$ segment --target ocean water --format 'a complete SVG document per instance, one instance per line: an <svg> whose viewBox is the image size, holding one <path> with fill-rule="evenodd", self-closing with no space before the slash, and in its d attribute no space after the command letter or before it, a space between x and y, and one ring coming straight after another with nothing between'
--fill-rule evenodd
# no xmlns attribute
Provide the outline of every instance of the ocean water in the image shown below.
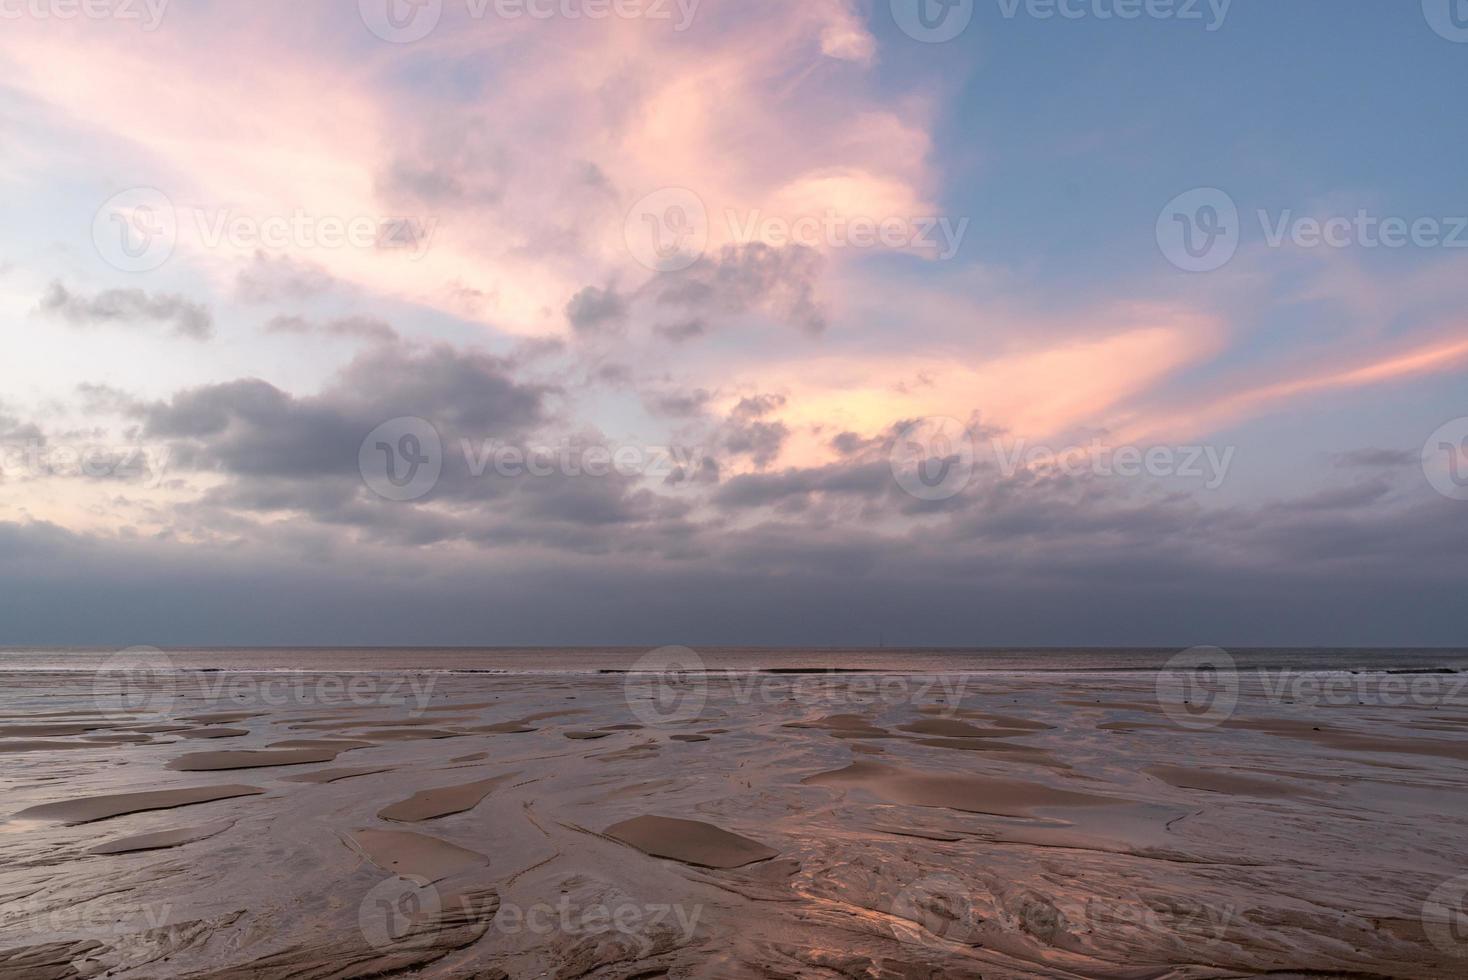
<svg viewBox="0 0 1468 980"><path fill-rule="evenodd" d="M401 672L589 674L647 668L722 671L802 670L925 673L1044 673L1151 672L1165 667L1182 648L993 648L987 649L698 647L672 651L667 648L418 648L313 647L307 648L171 648L160 651L163 663L181 670L356 673ZM1226 650L1239 669L1347 672L1468 670L1468 649L1236 648ZM0 672L93 672L116 663L118 654L157 657L141 648L68 648L0 647Z"/></svg>

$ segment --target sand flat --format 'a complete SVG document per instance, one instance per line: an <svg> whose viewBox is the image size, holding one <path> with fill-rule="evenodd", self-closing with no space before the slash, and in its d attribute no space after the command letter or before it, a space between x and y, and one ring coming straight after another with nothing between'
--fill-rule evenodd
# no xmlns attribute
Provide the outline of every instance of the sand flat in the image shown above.
<svg viewBox="0 0 1468 980"><path fill-rule="evenodd" d="M321 722L304 722L295 724L290 727L298 730L335 732L340 730L372 727L391 728L397 729L402 728L431 727L458 720L451 717L423 718L354 718L348 715L338 720L332 720Z"/></svg>
<svg viewBox="0 0 1468 980"><path fill-rule="evenodd" d="M1468 762L1468 742L1415 737L1403 738L1352 733L1322 728L1321 730L1275 733L1284 737L1308 741L1327 748L1360 753L1383 753L1391 755L1410 755L1439 758Z"/></svg>
<svg viewBox="0 0 1468 980"><path fill-rule="evenodd" d="M464 737L468 732L456 731L428 728L404 727L370 729L359 733L363 738L378 741L407 741L434 740Z"/></svg>
<svg viewBox="0 0 1468 980"><path fill-rule="evenodd" d="M235 711L213 712L181 717L179 720L205 726L233 724L250 719L265 716L267 712L255 710L246 710L244 711Z"/></svg>
<svg viewBox="0 0 1468 980"><path fill-rule="evenodd" d="M201 728L184 730L177 732L180 738L205 740L210 739L233 738L245 736L251 734L248 729L221 727Z"/></svg>
<svg viewBox="0 0 1468 980"><path fill-rule="evenodd" d="M1048 750L992 739L948 738L927 738L914 740L913 745L946 750L985 753L993 753L1007 760L1020 761L1060 769L1069 768ZM870 746L861 746L862 750L874 748Z"/></svg>
<svg viewBox="0 0 1468 980"><path fill-rule="evenodd" d="M32 807L15 814L15 818L54 821L70 825L83 824L139 812L170 809L216 801L263 794L264 790L257 787L241 785L218 785L80 798Z"/></svg>
<svg viewBox="0 0 1468 980"><path fill-rule="evenodd" d="M433 837L406 831L363 829L352 832L351 839L374 864L386 871L407 877L420 878L429 882L437 882L453 875L487 865L490 861L485 855Z"/></svg>
<svg viewBox="0 0 1468 980"><path fill-rule="evenodd" d="M391 805L378 812L378 818L396 822L421 822L473 809L498 787L519 774L517 772L470 783L420 791L407 799Z"/></svg>
<svg viewBox="0 0 1468 980"><path fill-rule="evenodd" d="M1176 766L1151 766L1144 771L1176 788L1239 796L1248 796L1268 798L1282 798L1317 795L1307 787L1289 782L1227 771Z"/></svg>
<svg viewBox="0 0 1468 980"><path fill-rule="evenodd" d="M88 853L99 855L114 855L172 848L208 839L226 831L235 825L234 820L224 820L197 827L162 831L122 838L104 843L89 849Z"/></svg>
<svg viewBox="0 0 1468 980"><path fill-rule="evenodd" d="M0 738L47 737L64 737L80 735L90 732L105 730L111 726L103 724L12 724L8 725L0 725Z"/></svg>
<svg viewBox="0 0 1468 980"><path fill-rule="evenodd" d="M326 738L300 738L271 742L266 745L266 749L297 749L310 748L333 749L342 752L365 748L374 747L376 743L361 740Z"/></svg>
<svg viewBox="0 0 1468 980"><path fill-rule="evenodd" d="M93 748L98 748L97 743L82 741L65 742L61 741L33 739L23 739L19 740L0 740L0 754L60 750L69 750Z"/></svg>
<svg viewBox="0 0 1468 980"><path fill-rule="evenodd" d="M483 721L541 732L509 738L442 725L472 742L391 740L333 762L213 776L257 781L241 798L70 829L26 818L0 822L0 895L37 896L38 910L98 909L97 945L36 952L55 938L48 918L18 937L5 917L0 965L54 963L57 977L105 968L118 978L453 974L528 976L1001 976L1032 980L1062 976L1393 976L1459 980L1463 970L1413 924L1429 891L1464 866L1462 763L1445 754L1468 744L1468 731L1411 732L1409 722L1450 716L1376 708L1321 711L1242 700L1234 723L1204 733L1183 732L1158 713L1132 716L1161 726L1157 735L1098 732L1095 723L1129 716L1058 706L1061 697L1143 701L1154 696L1150 678L996 678L944 709L852 699L741 701L712 681L700 717L593 744L561 737L566 730L633 731L620 678L445 676L438 693L498 705ZM264 712L250 741L5 756L13 811L58 799L170 787L190 777L163 768L175 755L209 749L338 750L361 739L351 721L388 722L381 706L362 706L319 730L292 731L292 723L328 712L298 705ZM495 933L458 899L473 890L578 916L593 909L662 902L700 913L692 940L674 917L631 934ZM389 908L432 923L404 949L370 943L359 916ZM1007 739L903 733L897 726L926 718L1022 733ZM151 931L164 904L194 893L219 899L198 923L181 903L168 931ZM977 937L945 931L953 899L972 902L987 930ZM906 896L929 933L918 939L894 932L894 905ZM520 720L559 712L568 693L586 713L570 723L541 725ZM397 875L440 881L401 905ZM38 709L48 681L24 678L10 687ZM199 701L174 713L233 713L250 705ZM673 734L728 732L700 745L671 745ZM396 807L430 822L384 822L375 815ZM463 810L494 776L524 769ZM211 838L194 835L226 817L238 823ZM461 936L442 921L468 916L475 928ZM84 737L133 733L141 721ZM1345 846L1369 832L1372 848ZM30 713L16 724L53 722Z"/></svg>
<svg viewBox="0 0 1468 980"><path fill-rule="evenodd" d="M608 827L603 833L650 855L675 860L692 865L715 869L731 869L776 857L780 852L760 842L725 830L706 822L648 815L620 822Z"/></svg>
<svg viewBox="0 0 1468 980"><path fill-rule="evenodd" d="M327 769L303 773L294 773L277 777L284 781L317 784L327 784L357 777L396 771L392 767L367 767Z"/></svg>
<svg viewBox="0 0 1468 980"><path fill-rule="evenodd" d="M1045 784L1007 778L958 774L926 774L869 761L858 761L845 768L806 777L802 782L807 785L860 789L891 802L1013 817L1032 817L1039 808L1062 807L1089 807L1122 804L1128 800L1054 788Z"/></svg>
<svg viewBox="0 0 1468 980"><path fill-rule="evenodd" d="M970 738L974 739L1012 737L1032 735L1034 730L1018 729L980 728L968 722L951 718L927 718L914 722L898 726L898 731L944 738Z"/></svg>
<svg viewBox="0 0 1468 980"><path fill-rule="evenodd" d="M897 737L885 729L876 726L867 718L858 714L843 713L828 715L817 720L785 723L783 727L800 730L811 729L825 731L834 737L858 739L865 738L890 738Z"/></svg>
<svg viewBox="0 0 1468 980"><path fill-rule="evenodd" d="M316 749L245 750L191 753L173 760L167 764L166 768L177 771L219 771L301 765L333 761L340 753L338 749L323 748Z"/></svg>

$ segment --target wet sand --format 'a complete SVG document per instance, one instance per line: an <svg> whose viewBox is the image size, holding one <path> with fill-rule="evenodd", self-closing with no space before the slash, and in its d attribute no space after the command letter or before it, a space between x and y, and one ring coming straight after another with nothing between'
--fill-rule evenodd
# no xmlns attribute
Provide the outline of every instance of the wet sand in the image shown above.
<svg viewBox="0 0 1468 980"><path fill-rule="evenodd" d="M704 822L657 816L642 816L618 823L606 829L605 833L648 854L706 868L723 869L735 868L776 857L779 852L758 842Z"/></svg>
<svg viewBox="0 0 1468 980"><path fill-rule="evenodd" d="M520 774L513 773L471 783L421 791L409 798L380 810L377 816L384 820L399 822L418 822L435 819L473 809L498 787Z"/></svg>
<svg viewBox="0 0 1468 980"><path fill-rule="evenodd" d="M199 827L162 831L123 838L101 844L89 849L88 853L105 855L133 853L141 851L166 849L204 840L225 832L234 825L234 821L226 820Z"/></svg>
<svg viewBox="0 0 1468 980"><path fill-rule="evenodd" d="M162 708L99 708L84 677L10 675L0 703L0 978L410 977L485 978L1011 978L1460 977L1468 974L1468 943L1423 912L1444 882L1468 871L1468 713L1463 706L1308 706L1246 696L1222 724L1196 731L1171 722L1148 680L1130 676L984 677L963 691L891 699L845 674L814 690L792 674L758 686L713 679L686 712L646 698L623 676L442 675L425 703L215 701L187 687Z"/></svg>
<svg viewBox="0 0 1468 980"><path fill-rule="evenodd" d="M84 824L149 811L172 809L262 793L260 789L248 786L226 785L222 786L205 786L173 790L80 797L27 808L15 814L17 820L56 821L68 825Z"/></svg>

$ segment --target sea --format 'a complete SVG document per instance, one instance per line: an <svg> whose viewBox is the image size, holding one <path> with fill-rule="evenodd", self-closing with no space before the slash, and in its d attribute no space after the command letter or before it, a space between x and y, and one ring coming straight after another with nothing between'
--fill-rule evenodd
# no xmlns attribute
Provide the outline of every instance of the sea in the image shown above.
<svg viewBox="0 0 1468 980"><path fill-rule="evenodd" d="M1216 648L865 648L700 646L694 647L274 647L84 648L0 647L0 672L94 672L130 659L184 670L241 672L593 674L645 670L697 672L733 671L988 674L1075 673L1113 672L1148 673L1168 668L1179 656L1196 652L1216 664ZM1367 673L1468 672L1468 648L1320 648L1229 648L1224 651L1238 670Z"/></svg>

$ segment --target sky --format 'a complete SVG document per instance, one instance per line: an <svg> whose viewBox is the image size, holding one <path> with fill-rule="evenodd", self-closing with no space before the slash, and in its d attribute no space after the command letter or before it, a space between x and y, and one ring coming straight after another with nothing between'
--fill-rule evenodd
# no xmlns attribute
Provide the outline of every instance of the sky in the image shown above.
<svg viewBox="0 0 1468 980"><path fill-rule="evenodd" d="M800 0L365 0L327 4L209 0L0 0L0 645L372 645L1461 646L1468 565L1468 152L1468 4L1460 0Z"/></svg>

